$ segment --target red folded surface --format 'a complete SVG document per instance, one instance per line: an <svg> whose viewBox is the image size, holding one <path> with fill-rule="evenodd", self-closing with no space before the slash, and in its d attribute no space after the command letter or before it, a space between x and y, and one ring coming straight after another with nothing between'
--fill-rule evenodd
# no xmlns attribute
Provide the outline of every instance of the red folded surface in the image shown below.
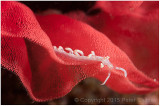
<svg viewBox="0 0 160 106"><path fill-rule="evenodd" d="M134 11L134 10L140 6L143 2L144 1L97 1L94 7L95 8L99 8L108 13L110 13L110 15L124 15Z"/></svg>
<svg viewBox="0 0 160 106"><path fill-rule="evenodd" d="M1 3L2 13L2 26L1 33L2 51L1 65L16 73L19 77L31 96L36 101L45 101L61 97L69 93L76 84L87 77L93 77L103 82L106 78L109 72L112 74L105 85L116 91L122 93L137 93L141 94L153 91L158 88L158 63L157 59L158 53L158 37L157 32L152 32L158 29L157 20L153 19L153 21L140 16L140 20L135 23L137 17L133 14L126 17L132 18L128 20L123 17L118 17L114 20L110 19L109 22L105 20L108 16L105 14L100 14L99 17L103 19L103 24L100 28L94 16L87 20L87 23L92 23L96 29L85 23L68 17L63 15L55 15L57 14L43 16L35 15L29 8L22 4L17 2L11 2L7 1ZM101 65L102 61L100 61L86 57L93 50L97 56L105 57L110 56L110 62L116 67L120 67L126 70L127 74L127 78L121 70L112 69L106 65L102 68ZM54 49L53 46L61 46L64 48L68 47L73 50L77 49L82 50L85 56L81 56L71 55L66 52ZM133 33L128 31L123 31L127 27L131 27L131 30L137 28L140 30ZM127 24L133 21L135 25L131 26ZM148 24L151 31L145 30ZM124 19L128 22L124 25L123 19ZM141 25L144 21L146 25ZM144 48L146 52L140 50ZM151 73L154 75L147 75ZM150 44L146 43L150 41ZM149 35L153 33L150 37Z"/></svg>

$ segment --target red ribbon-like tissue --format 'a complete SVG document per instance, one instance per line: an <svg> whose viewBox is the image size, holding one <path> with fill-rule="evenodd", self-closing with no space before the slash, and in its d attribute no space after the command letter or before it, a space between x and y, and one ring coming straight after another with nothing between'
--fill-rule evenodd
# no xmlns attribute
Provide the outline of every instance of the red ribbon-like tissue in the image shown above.
<svg viewBox="0 0 160 106"><path fill-rule="evenodd" d="M43 16L34 14L26 5L13 1L1 1L1 8L1 62L2 66L15 73L20 79L30 95L35 101L44 101L58 98L68 94L77 83L88 77L92 77L97 79L110 88L120 93L133 94L133 93L140 94L151 92L157 89L159 85L159 64L158 60L159 54L159 9L158 2L153 1L139 2L136 1L132 2L121 2L97 1L95 5L92 9L100 8L101 12L97 15L89 16L82 12L74 11L63 15L53 14ZM106 79L107 81L103 83Z"/></svg>

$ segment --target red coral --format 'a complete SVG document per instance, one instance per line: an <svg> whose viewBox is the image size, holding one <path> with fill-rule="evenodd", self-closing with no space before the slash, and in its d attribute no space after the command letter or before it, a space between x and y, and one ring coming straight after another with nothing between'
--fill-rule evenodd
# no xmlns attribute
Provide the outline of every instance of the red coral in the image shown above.
<svg viewBox="0 0 160 106"><path fill-rule="evenodd" d="M94 77L103 82L111 71L111 75L106 85L116 91L122 93L145 93L150 92L158 88L158 82L153 79L158 80L158 24L158 6L148 10L149 12L145 11L147 7L152 7L152 6L144 3L136 10L126 15L112 17L107 13L102 13L97 16L89 17L85 16L81 20L93 26L92 27L80 21L75 20L63 15L50 15L42 16L36 15L26 6L17 2L10 2L2 2L2 29L1 33L2 45L2 65L8 69L17 73L17 74L33 99L37 101L44 101L61 97L65 95L80 81L88 77ZM106 65L102 68L101 65L101 61L89 59L73 58L63 53L56 52L53 48L53 46L61 46L65 48L68 47L72 48L73 50L78 49L83 51L84 55L89 55L93 50L97 56L105 57L110 56L110 61L114 66L121 67L127 71L127 77L125 77L123 72L114 68L112 69Z"/></svg>
<svg viewBox="0 0 160 106"><path fill-rule="evenodd" d="M97 1L94 7L95 8L100 8L104 11L111 14L112 15L124 15L134 11L134 10L140 6L143 2L144 1Z"/></svg>

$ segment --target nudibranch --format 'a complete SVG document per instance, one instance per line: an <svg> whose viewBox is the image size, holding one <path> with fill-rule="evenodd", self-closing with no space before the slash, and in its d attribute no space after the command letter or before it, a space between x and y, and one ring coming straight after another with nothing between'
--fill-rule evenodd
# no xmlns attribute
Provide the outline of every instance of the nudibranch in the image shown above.
<svg viewBox="0 0 160 106"><path fill-rule="evenodd" d="M66 46L65 51L62 46L59 46L58 48L55 46L53 46L54 51L60 53L61 53L68 56L72 58L81 59L90 60L99 61L101 62L100 66L102 69L105 65L106 66L111 70L115 69L118 70L122 71L123 72L125 77L127 77L127 71L124 69L120 67L117 67L113 66L113 65L109 60L110 57L109 56L105 57L100 56L96 56L94 51L90 51L92 52L87 56L84 55L83 51L76 49L73 51L71 48L67 47ZM109 78L110 78L111 74L110 70L108 74L108 75L105 80L101 85L105 85Z"/></svg>

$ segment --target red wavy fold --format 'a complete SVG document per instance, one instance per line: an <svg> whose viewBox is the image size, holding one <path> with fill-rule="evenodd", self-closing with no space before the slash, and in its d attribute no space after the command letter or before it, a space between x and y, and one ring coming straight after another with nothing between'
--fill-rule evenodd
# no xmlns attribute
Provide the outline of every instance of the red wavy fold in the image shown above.
<svg viewBox="0 0 160 106"><path fill-rule="evenodd" d="M132 14L128 16L116 17L115 19L111 20L107 14L100 14L99 17L103 19L103 26L99 27L95 17L90 17L92 18L86 21L93 24L97 30L83 22L75 20L63 15L49 15L43 16L35 15L29 8L22 4L17 2L8 2L2 2L2 27L1 31L2 53L1 64L8 69L15 72L19 77L31 96L36 101L45 101L61 97L67 94L80 81L88 77L94 77L103 82L106 78L110 70L111 72L111 76L106 84L107 86L116 91L122 93L145 93L153 91L159 87L158 82L153 79L155 78L158 80L158 70L157 62L158 45L157 32L152 32L157 30L156 20L148 20L143 17ZM124 77L123 72L115 70L116 69L111 70L106 66L102 69L99 61L84 60L77 58L73 59L63 54L59 54L54 51L53 46L71 47L73 50L78 49L82 50L85 55L89 55L92 50L97 54L95 55L104 57L109 56L112 65L124 68L127 72L127 77ZM153 77L147 76L142 72L150 72L151 69L153 73ZM145 49L148 54L143 58L144 53L141 49ZM136 28L140 30L133 33L131 31ZM126 24L134 21L134 25ZM149 25L150 31L148 31L146 25ZM108 23L104 18L109 19ZM146 26L141 24L145 22ZM156 58L156 62L152 61ZM127 21L125 24L124 19ZM137 18L139 19L137 23ZM150 45L147 43L150 42Z"/></svg>

